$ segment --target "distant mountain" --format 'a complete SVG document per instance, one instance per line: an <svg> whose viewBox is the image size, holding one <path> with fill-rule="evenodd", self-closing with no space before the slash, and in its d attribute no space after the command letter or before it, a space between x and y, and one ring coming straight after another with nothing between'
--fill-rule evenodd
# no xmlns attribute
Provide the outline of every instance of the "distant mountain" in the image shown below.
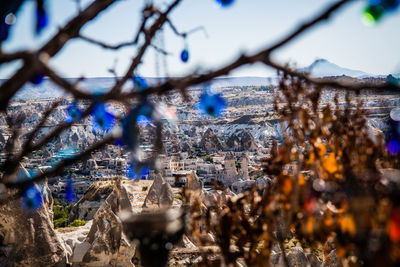
<svg viewBox="0 0 400 267"><path fill-rule="evenodd" d="M46 79L39 85L35 85L27 82L22 89L17 94L14 98L17 99L44 98L52 98L64 96L66 93L48 79ZM209 86L216 88L238 86L257 86L270 85L272 81L270 78L262 77L230 77L228 78L216 78L209 83ZM96 92L103 93L110 88L111 88L115 81L114 78L108 77L100 77L96 78L87 78L80 83L80 88L88 92ZM146 78L146 80L149 85L153 85L162 82L163 78ZM76 78L68 78L69 82L74 82ZM195 86L192 88L201 88L206 85L200 85L199 86ZM130 87L129 82L128 82L125 88L126 89ZM0 80L0 84L4 82L6 80Z"/></svg>
<svg viewBox="0 0 400 267"><path fill-rule="evenodd" d="M300 69L300 71L305 72L310 72L312 77L320 77L337 76L341 76L343 75L355 78L375 77L374 76L374 75L366 73L366 72L341 67L325 59L319 59L315 61L308 67Z"/></svg>

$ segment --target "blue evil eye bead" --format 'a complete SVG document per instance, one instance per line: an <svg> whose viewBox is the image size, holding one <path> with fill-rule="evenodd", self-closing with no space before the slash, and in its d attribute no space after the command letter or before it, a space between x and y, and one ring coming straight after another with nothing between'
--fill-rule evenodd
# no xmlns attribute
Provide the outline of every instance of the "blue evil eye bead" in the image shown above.
<svg viewBox="0 0 400 267"><path fill-rule="evenodd" d="M204 113L211 116L216 117L220 116L222 111L227 107L225 99L220 95L222 94L213 94L208 92L204 92L200 97L200 101L199 106L200 110Z"/></svg>
<svg viewBox="0 0 400 267"><path fill-rule="evenodd" d="M38 209L42 204L43 200L41 194L36 185L31 185L23 191L22 198L22 202L21 204L23 209L27 211L30 211Z"/></svg>
<svg viewBox="0 0 400 267"><path fill-rule="evenodd" d="M139 76L134 75L133 77L133 81L134 87L140 90L145 90L148 86L148 85L145 79Z"/></svg>
<svg viewBox="0 0 400 267"><path fill-rule="evenodd" d="M11 26L11 25L15 24L16 20L16 15L15 17L14 13L10 12L5 17L1 19L0 30L0 40L3 41L7 40L9 35L9 30Z"/></svg>
<svg viewBox="0 0 400 267"><path fill-rule="evenodd" d="M73 181L72 178L68 178L67 181L65 191L65 195L64 197L67 203L71 203L75 201L76 197L74 189Z"/></svg>
<svg viewBox="0 0 400 267"><path fill-rule="evenodd" d="M390 140L387 144L387 150L390 154L395 155L399 153L400 151L400 145L399 141L395 140Z"/></svg>
<svg viewBox="0 0 400 267"><path fill-rule="evenodd" d="M396 10L399 6L400 4L400 0L370 0L369 3L370 5L377 6L379 5L380 6L386 11L392 11Z"/></svg>
<svg viewBox="0 0 400 267"><path fill-rule="evenodd" d="M180 57L181 61L185 63L188 62L189 58L189 53L187 49L185 49L187 48L183 49L180 55Z"/></svg>
<svg viewBox="0 0 400 267"><path fill-rule="evenodd" d="M44 79L44 76L40 73L34 73L31 79L30 80L31 83L37 85L42 83Z"/></svg>
<svg viewBox="0 0 400 267"><path fill-rule="evenodd" d="M400 0L382 0L381 3L382 1L382 6L384 7L386 11L395 11L400 5Z"/></svg>
<svg viewBox="0 0 400 267"><path fill-rule="evenodd" d="M95 130L98 130L107 131L111 130L115 123L115 116L106 110L106 107L104 103L99 103L94 106L92 113L93 117L93 126Z"/></svg>
<svg viewBox="0 0 400 267"><path fill-rule="evenodd" d="M126 175L129 179L136 180L137 178L136 172L135 171L135 167L136 165L132 162L130 162L127 167L126 171Z"/></svg>
<svg viewBox="0 0 400 267"><path fill-rule="evenodd" d="M82 116L83 112L79 107L77 103L78 102L72 102L66 109L66 119L65 119L67 123L68 123L79 120Z"/></svg>
<svg viewBox="0 0 400 267"><path fill-rule="evenodd" d="M126 118L123 121L122 129L123 131L122 135L123 143L126 144L129 149L134 150L139 142L139 132L138 125L143 126L147 126L151 123L153 111L153 107L147 102L144 102L130 111Z"/></svg>
<svg viewBox="0 0 400 267"><path fill-rule="evenodd" d="M136 147L139 141L139 130L135 122L137 115L133 110L128 114L128 115L123 121L122 130L123 130L122 134L122 138L123 142L130 150L134 150Z"/></svg>
<svg viewBox="0 0 400 267"><path fill-rule="evenodd" d="M227 7L234 3L234 0L216 0L217 3L222 7Z"/></svg>
<svg viewBox="0 0 400 267"><path fill-rule="evenodd" d="M113 143L117 146L121 147L125 144L124 143L122 138L119 138Z"/></svg>
<svg viewBox="0 0 400 267"><path fill-rule="evenodd" d="M5 22L5 19L2 19L0 31L0 37L1 41L3 41L7 40L7 39L9 35L9 31L10 25Z"/></svg>
<svg viewBox="0 0 400 267"><path fill-rule="evenodd" d="M149 175L150 171L150 169L146 166L144 166L140 169L139 174L140 179L141 179L145 180L148 175Z"/></svg>
<svg viewBox="0 0 400 267"><path fill-rule="evenodd" d="M36 10L36 34L39 35L42 31L48 24L48 17L46 12L44 8L43 0L41 2L40 0Z"/></svg>
<svg viewBox="0 0 400 267"><path fill-rule="evenodd" d="M138 115L137 119L136 120L138 125L142 126L146 126L150 125L151 121L151 119L150 119L145 115Z"/></svg>

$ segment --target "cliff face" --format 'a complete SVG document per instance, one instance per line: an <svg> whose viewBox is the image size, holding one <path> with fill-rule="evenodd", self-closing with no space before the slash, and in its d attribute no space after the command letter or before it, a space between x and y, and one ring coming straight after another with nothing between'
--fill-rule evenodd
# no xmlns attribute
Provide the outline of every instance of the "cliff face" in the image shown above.
<svg viewBox="0 0 400 267"><path fill-rule="evenodd" d="M50 191L46 182L41 189L44 204L38 209L31 212L24 212L21 208L20 199L10 201L7 205L0 205L0 266L65 266L66 262L66 255L63 246L54 229L52 218L53 216L51 211L53 202Z"/></svg>

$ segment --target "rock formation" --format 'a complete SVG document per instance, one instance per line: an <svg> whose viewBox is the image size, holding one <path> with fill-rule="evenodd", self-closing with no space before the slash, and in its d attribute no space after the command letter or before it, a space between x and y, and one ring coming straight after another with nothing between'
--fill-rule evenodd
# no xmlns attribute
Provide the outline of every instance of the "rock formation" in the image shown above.
<svg viewBox="0 0 400 267"><path fill-rule="evenodd" d="M286 251L286 254L287 258L289 265L289 266L298 267L309 266L313 267L317 267L322 266L322 263L315 255L311 254L305 254L302 248L300 247L293 247ZM269 264L269 266L278 267L285 266L284 259L282 254L280 250L276 251L272 250L270 257ZM335 266L335 267L338 265L332 265L332 267Z"/></svg>
<svg viewBox="0 0 400 267"><path fill-rule="evenodd" d="M165 181L165 180L160 173L158 173L155 178L153 183L149 190L144 202L143 207L144 208L155 207L153 206L161 207L159 206L167 207L172 205L174 198L174 196L171 188L168 182Z"/></svg>
<svg viewBox="0 0 400 267"><path fill-rule="evenodd" d="M220 205L226 204L228 200L229 199L235 196L235 194L231 191L228 189L224 189L226 190L215 190L203 191L202 197L202 201L205 206L208 207L214 207Z"/></svg>
<svg viewBox="0 0 400 267"><path fill-rule="evenodd" d="M135 253L135 248L126 237L122 230L122 224L117 214L122 210L132 210L129 194L124 185L117 183L114 189L97 212L93 220L89 233L83 242L76 245L73 249L73 253L70 260L73 265L80 266L133 266L131 260Z"/></svg>
<svg viewBox="0 0 400 267"><path fill-rule="evenodd" d="M228 139L226 143L229 148L235 150L240 150L241 148L241 144L240 140L236 134L234 132Z"/></svg>
<svg viewBox="0 0 400 267"><path fill-rule="evenodd" d="M63 246L54 229L52 219L54 215L50 211L52 208L52 199L50 191L46 183L40 187L43 199L43 205L36 210L28 212L21 209L20 199L12 200L6 205L0 205L0 266L65 266L66 262L66 255Z"/></svg>
<svg viewBox="0 0 400 267"><path fill-rule="evenodd" d="M81 199L76 203L74 205L71 210L68 221L71 222L77 219L88 221L88 220L92 220L97 211L103 203L113 190L113 186L109 183L101 182L97 182L90 185Z"/></svg>
<svg viewBox="0 0 400 267"><path fill-rule="evenodd" d="M224 149L219 139L215 134L211 128L208 128L203 135L199 144L199 147L204 150L207 151L216 151Z"/></svg>
<svg viewBox="0 0 400 267"><path fill-rule="evenodd" d="M183 142L181 145L181 151L184 152L189 152L187 153L191 154L191 150L192 148L189 144L188 142Z"/></svg>
<svg viewBox="0 0 400 267"><path fill-rule="evenodd" d="M228 139L226 143L229 148L235 151L253 151L257 150L257 146L255 140L253 136L249 131L245 130L241 130L241 131L237 133L233 133Z"/></svg>
<svg viewBox="0 0 400 267"><path fill-rule="evenodd" d="M246 151L253 151L257 150L257 146L254 138L251 133L245 130L238 134L239 139L240 137L241 147Z"/></svg>
<svg viewBox="0 0 400 267"><path fill-rule="evenodd" d="M203 187L203 183L202 182L196 174L196 172L195 171L191 171L193 172L189 175L187 185L187 189L196 191L198 190L202 191Z"/></svg>
<svg viewBox="0 0 400 267"><path fill-rule="evenodd" d="M249 191L254 185L255 187L255 180L241 180L237 181L232 184L232 188L233 192L237 194L242 193L246 191Z"/></svg>

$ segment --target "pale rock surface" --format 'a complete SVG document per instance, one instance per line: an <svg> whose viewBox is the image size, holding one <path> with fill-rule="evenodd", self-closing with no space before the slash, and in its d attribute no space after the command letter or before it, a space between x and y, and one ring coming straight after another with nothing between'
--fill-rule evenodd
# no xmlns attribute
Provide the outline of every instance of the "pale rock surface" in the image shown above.
<svg viewBox="0 0 400 267"><path fill-rule="evenodd" d="M89 233L83 242L76 245L71 259L73 266L133 266L131 260L135 253L135 246L131 245L129 241L123 232L121 221L117 214L122 210L131 210L130 196L124 185L117 183L114 189L97 212L93 220Z"/></svg>
<svg viewBox="0 0 400 267"><path fill-rule="evenodd" d="M20 203L20 199L12 200L6 205L0 205L0 237L1 241L0 250L0 266L65 266L67 258L63 246L54 229L52 219L52 213L48 211L52 209L52 198L46 182L41 188L43 199L43 204L39 209L29 212L24 212L21 208Z"/></svg>
<svg viewBox="0 0 400 267"><path fill-rule="evenodd" d="M143 204L143 208L164 207L168 207L172 205L174 200L174 195L172 191L171 187L168 182L165 181L165 180L159 172L156 176L152 185L150 188L148 193Z"/></svg>
<svg viewBox="0 0 400 267"><path fill-rule="evenodd" d="M92 225L92 220L87 222L84 226L63 228L56 229L57 234L63 242L66 253L68 258L68 262L72 262L72 255L75 248L75 247L83 242L88 234L90 229Z"/></svg>
<svg viewBox="0 0 400 267"><path fill-rule="evenodd" d="M68 221L71 222L77 219L88 221L93 219L97 211L103 203L113 190L113 186L109 183L103 182L97 182L91 184L84 194L82 198L73 206L69 216Z"/></svg>
<svg viewBox="0 0 400 267"><path fill-rule="evenodd" d="M203 204L207 207L212 207L225 204L228 200L229 199L235 196L236 196L233 192L228 189L224 189L226 190L213 190L205 191L204 189L202 196L202 200Z"/></svg>

